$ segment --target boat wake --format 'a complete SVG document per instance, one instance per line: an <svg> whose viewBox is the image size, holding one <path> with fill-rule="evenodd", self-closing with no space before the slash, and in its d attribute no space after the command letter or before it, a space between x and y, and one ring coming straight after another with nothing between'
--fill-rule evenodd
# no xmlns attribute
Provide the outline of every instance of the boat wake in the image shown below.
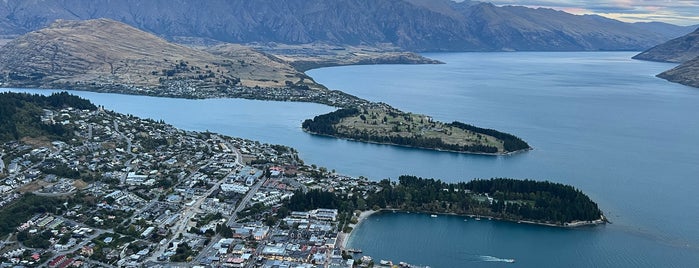
<svg viewBox="0 0 699 268"><path fill-rule="evenodd" d="M483 256L479 256L480 260L480 261L489 262L500 262L513 263L516 261L513 259L500 258L492 256L482 255Z"/></svg>

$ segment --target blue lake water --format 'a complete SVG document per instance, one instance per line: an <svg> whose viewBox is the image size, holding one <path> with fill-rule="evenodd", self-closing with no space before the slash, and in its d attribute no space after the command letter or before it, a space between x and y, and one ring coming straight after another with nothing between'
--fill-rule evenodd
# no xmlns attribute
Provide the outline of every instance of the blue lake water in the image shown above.
<svg viewBox="0 0 699 268"><path fill-rule="evenodd" d="M334 110L324 105L227 99L189 100L81 92L73 92L109 109L165 121L183 129L214 131L230 135L296 147L304 160L342 173L379 179L408 174L457 181L475 178L504 177L543 179L575 185L596 200L614 224L570 230L493 221L465 221L459 217L393 213L372 216L353 232L350 243L376 258L442 267L490 267L508 265L519 267L695 267L699 262L699 184L699 90L653 77L674 65L631 60L631 52L518 53L451 53L426 55L448 63L443 65L386 65L325 68L307 72L318 82L366 99L386 102L402 110L426 114L443 121L456 120L513 133L527 141L535 150L520 154L498 157L449 153L361 143L305 134L300 129L301 120ZM498 262L503 258L516 258L516 264Z"/></svg>

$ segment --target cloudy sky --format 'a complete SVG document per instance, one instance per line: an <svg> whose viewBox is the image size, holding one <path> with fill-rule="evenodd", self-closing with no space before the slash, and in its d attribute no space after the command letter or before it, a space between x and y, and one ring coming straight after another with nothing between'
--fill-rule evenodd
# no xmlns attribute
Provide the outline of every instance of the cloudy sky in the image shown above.
<svg viewBox="0 0 699 268"><path fill-rule="evenodd" d="M519 5L531 7L542 7L551 8L564 11L575 14L596 14L628 22L647 21L661 21L681 25L694 25L699 24L699 0L480 0L484 2L490 2L496 5Z"/></svg>

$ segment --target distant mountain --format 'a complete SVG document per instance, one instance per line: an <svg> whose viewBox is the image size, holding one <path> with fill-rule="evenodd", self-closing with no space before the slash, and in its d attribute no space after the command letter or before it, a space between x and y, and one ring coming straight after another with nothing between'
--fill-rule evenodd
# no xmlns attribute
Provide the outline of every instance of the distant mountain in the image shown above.
<svg viewBox="0 0 699 268"><path fill-rule="evenodd" d="M682 63L693 59L699 56L699 27L695 31L686 35L669 41L653 47L633 57L634 59L654 61Z"/></svg>
<svg viewBox="0 0 699 268"><path fill-rule="evenodd" d="M218 0L199 1L178 0L5 0L0 2L0 35L18 35L47 26L57 19L82 20L100 18L109 18L123 22L171 40L199 40L203 43L214 41L241 43L268 43L303 44L315 42L349 45L372 45L389 43L404 49L414 51L491 51L514 50L642 50L685 33L682 27L671 25L646 25L625 23L597 16L578 16L559 11L509 6L500 7L486 3L466 1L458 3L447 0Z"/></svg>
<svg viewBox="0 0 699 268"><path fill-rule="evenodd" d="M124 91L129 93L161 95L156 91L168 89L175 95L187 95L187 91L215 91L236 86L253 87L283 87L293 84L302 83L307 86L313 87L318 85L286 63L275 61L264 55L246 48L232 45L220 48L221 56L204 51L171 43L156 36L123 23L107 19L97 19L84 21L58 21L47 28L28 33L13 40L0 49L0 81L5 86L55 88L86 89L100 91Z"/></svg>
<svg viewBox="0 0 699 268"><path fill-rule="evenodd" d="M681 37L676 38L647 50L633 57L634 59L654 61L681 63L680 65L672 69L659 74L657 76L666 80L694 87L699 87L699 28L693 32Z"/></svg>

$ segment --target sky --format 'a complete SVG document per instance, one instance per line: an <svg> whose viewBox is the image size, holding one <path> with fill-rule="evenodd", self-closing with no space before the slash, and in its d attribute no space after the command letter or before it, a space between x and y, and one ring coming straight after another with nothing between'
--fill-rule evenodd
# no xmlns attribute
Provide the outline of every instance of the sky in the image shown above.
<svg viewBox="0 0 699 268"><path fill-rule="evenodd" d="M689 25L695 25L699 24L699 0L480 0L483 2L490 2L496 5L518 5L536 8L539 7L550 8L563 11L574 14L595 14L627 22L637 22L660 21L684 26Z"/></svg>

